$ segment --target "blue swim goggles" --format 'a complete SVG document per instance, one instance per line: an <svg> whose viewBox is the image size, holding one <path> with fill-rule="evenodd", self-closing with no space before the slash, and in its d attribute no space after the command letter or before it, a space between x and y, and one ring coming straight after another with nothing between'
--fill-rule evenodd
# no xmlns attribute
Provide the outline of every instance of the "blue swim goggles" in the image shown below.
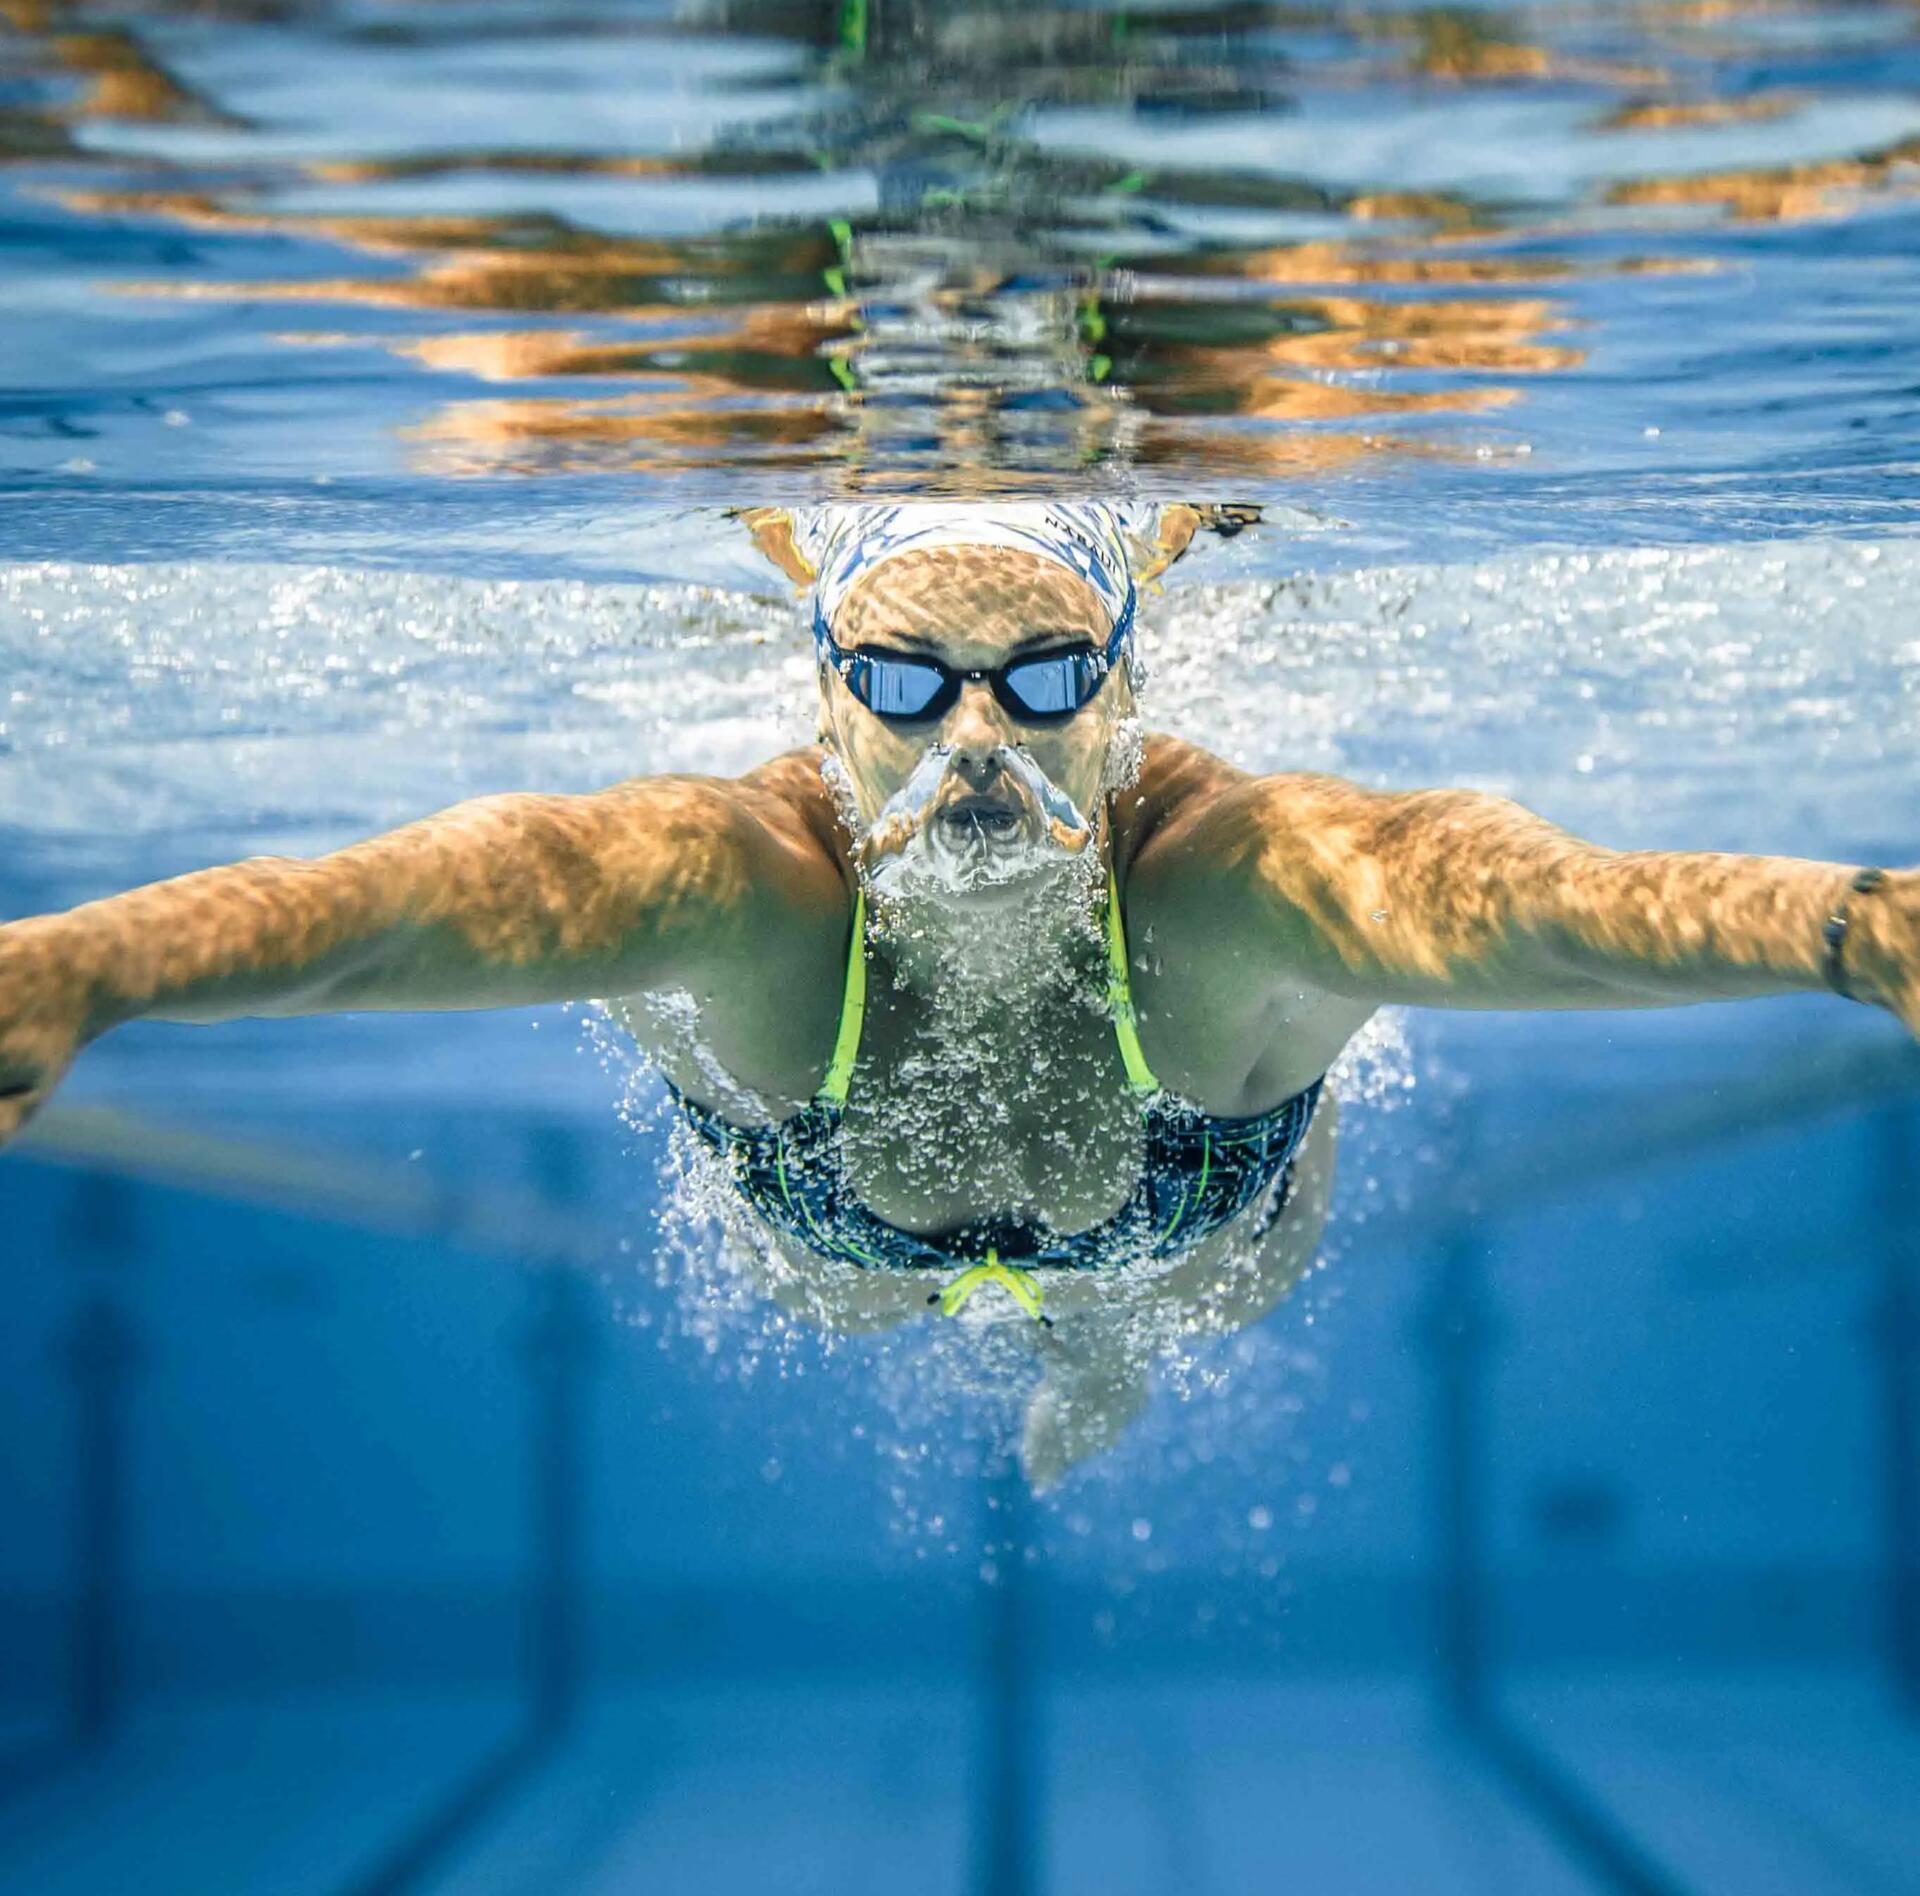
<svg viewBox="0 0 1920 1896"><path fill-rule="evenodd" d="M1079 644L1022 654L997 668L960 670L934 657L881 647L844 648L835 641L816 600L813 619L816 644L860 704L884 720L922 722L943 718L957 701L965 681L986 682L1002 707L1021 722L1042 725L1063 723L1093 701L1127 645L1134 619L1134 598L1131 591L1105 647Z"/></svg>

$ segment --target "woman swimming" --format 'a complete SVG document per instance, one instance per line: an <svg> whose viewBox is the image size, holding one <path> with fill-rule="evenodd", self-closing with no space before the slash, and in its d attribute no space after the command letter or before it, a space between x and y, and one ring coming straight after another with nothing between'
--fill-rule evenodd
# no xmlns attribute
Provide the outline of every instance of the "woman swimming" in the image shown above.
<svg viewBox="0 0 1920 1896"><path fill-rule="evenodd" d="M1502 798L1468 790L1374 791L1324 774L1255 775L1136 722L1133 658L1138 583L1181 552L1201 522L1191 508L906 505L749 516L762 547L808 590L819 669L821 742L733 779L655 776L583 795L484 798L315 861L251 860L0 928L0 1140L19 1129L85 1044L120 1021L395 1008L490 1007L603 995L660 1061L692 1130L772 1236L782 1298L849 1325L997 1311L1026 1324L1064 1372L1029 1418L1028 1466L1043 1477L1107 1439L1139 1397L1139 1362L1094 1339L1121 1283L1207 1327L1245 1321L1271 1305L1312 1257L1330 1186L1333 1103L1326 1070L1381 1004L1547 1008L1668 1005L1831 986L1920 1028L1920 870L1869 872L1789 858L1611 850L1583 842Z"/></svg>

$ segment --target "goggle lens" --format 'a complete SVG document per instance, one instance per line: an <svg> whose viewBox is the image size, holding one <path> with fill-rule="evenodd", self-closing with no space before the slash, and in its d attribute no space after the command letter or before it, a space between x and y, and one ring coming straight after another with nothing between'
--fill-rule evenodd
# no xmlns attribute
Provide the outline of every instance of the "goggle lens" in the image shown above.
<svg viewBox="0 0 1920 1896"><path fill-rule="evenodd" d="M903 658L862 655L856 662L849 680L861 701L878 716L911 719L927 716L947 683L947 675L940 667Z"/></svg>
<svg viewBox="0 0 1920 1896"><path fill-rule="evenodd" d="M1095 693L1098 671L1088 654L1070 653L1044 657L1011 665L1002 674L1006 690L1019 714L1038 719L1068 716L1083 707Z"/></svg>

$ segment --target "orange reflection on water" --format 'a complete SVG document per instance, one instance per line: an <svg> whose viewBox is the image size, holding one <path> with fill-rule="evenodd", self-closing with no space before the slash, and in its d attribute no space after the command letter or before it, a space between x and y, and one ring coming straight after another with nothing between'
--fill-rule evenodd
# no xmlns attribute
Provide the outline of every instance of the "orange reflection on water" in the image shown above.
<svg viewBox="0 0 1920 1896"><path fill-rule="evenodd" d="M537 399L450 403L426 421L401 431L416 448L412 463L420 470L444 476L675 471L750 462L756 466L801 467L825 458L825 445L846 427L835 402L824 400L744 405L724 382L703 387L696 377L672 399L643 395L606 403Z"/></svg>
<svg viewBox="0 0 1920 1896"><path fill-rule="evenodd" d="M476 147L251 160L242 185L177 190L163 154L156 189L64 190L69 211L341 245L314 278L227 275L218 245L186 245L166 280L126 286L142 295L409 313L325 339L385 350L428 373L512 386L512 399L453 400L408 433L409 452L436 473L847 466L860 482L937 491L938 464L975 487L1038 477L1009 456L1308 476L1382 457L1460 452L1388 418L1470 416L1511 409L1528 378L1576 371L1587 358L1554 286L1608 273L1710 271L1703 256L1620 257L1593 244L1595 191L1543 212L1447 190L1282 177L1258 162L1132 170L1121 150L1074 156L1022 139L1020 111L1030 97L1108 98L1167 112L1220 107L1201 83L1250 89L1281 69L1270 35L1345 35L1367 70L1417 97L1460 85L1592 84L1603 96L1566 102L1560 133L1700 131L1786 118L1808 97L1785 89L1725 98L1697 27L1751 13L1806 22L1811 0L1654 0L1609 20L1641 29L1639 60L1589 59L1594 15L1495 16L1445 7L1369 14L1232 1L1120 14L970 7L871 9L860 59L846 46L829 76L847 100L710 147L655 154ZM377 214L354 207L400 201L383 187L455 177L458 205L483 204L490 173L630 181L619 222L647 225L680 179L866 172L891 180L879 212L748 223L689 237L603 234L552 211ZM0 14L32 39L22 66L85 85L75 103L0 114L0 155L70 150L62 118L218 119L122 26L90 30L67 0L0 0ZM1783 220L1844 210L1848 194L1905 189L1920 175L1920 139L1855 156L1619 182L1596 193L1613 207ZM832 53L840 14L771 0L719 0L694 30L731 25ZM1269 238L1309 215L1330 237L1236 248L1208 213L1250 220ZM1303 58L1286 85L1351 84L1352 60L1333 70ZM1669 43L1688 51L1675 65L1702 96L1678 96L1653 60ZM274 201L288 187L340 209L290 213ZM962 99L969 68L1007 96ZM1667 238L1704 218L1647 218Z"/></svg>
<svg viewBox="0 0 1920 1896"><path fill-rule="evenodd" d="M1325 297L1306 300L1300 307L1325 324L1321 331L1277 339L1268 345L1269 354L1288 362L1331 371L1376 369L1492 371L1538 375L1574 368L1585 360L1584 350L1537 340L1563 320L1560 305L1540 298L1472 299L1396 303Z"/></svg>
<svg viewBox="0 0 1920 1896"><path fill-rule="evenodd" d="M1458 237L1491 233L1500 227L1483 206L1451 193L1432 190L1384 190L1358 193L1348 198L1344 207L1347 215L1361 222L1421 222L1431 226L1435 234Z"/></svg>
<svg viewBox="0 0 1920 1896"><path fill-rule="evenodd" d="M824 273L840 259L832 234L816 227L677 239L610 237L582 230L555 216L475 215L351 216L283 213L264 206L227 203L206 193L77 189L57 194L66 208L92 214L162 216L190 227L279 234L330 241L364 253L410 260L414 274L387 278L349 277L238 283L147 283L125 286L142 295L348 302L366 307L632 315L765 299L771 290L793 296L823 294Z"/></svg>
<svg viewBox="0 0 1920 1896"><path fill-rule="evenodd" d="M285 213L261 205L229 203L209 193L182 190L69 188L54 193L57 202L76 213L106 216L153 216L198 229L325 239L381 256L502 243L513 234L566 233L567 227L547 218L526 219L479 215L394 216L338 216Z"/></svg>
<svg viewBox="0 0 1920 1896"><path fill-rule="evenodd" d="M1384 434L1337 431L1294 431L1172 425L1154 422L1129 443L1129 461L1159 472L1179 472L1201 477L1211 473L1245 479L1306 480L1359 471L1369 463L1412 460L1456 462L1502 458L1515 450L1472 450L1441 442Z"/></svg>
<svg viewBox="0 0 1920 1896"><path fill-rule="evenodd" d="M1147 411L1164 417L1229 415L1246 420L1302 423L1396 414L1475 414L1507 406L1519 397L1519 390L1502 387L1396 391L1275 374L1248 373L1234 356L1223 352L1192 352L1185 377L1167 374L1129 389L1130 397Z"/></svg>
<svg viewBox="0 0 1920 1896"><path fill-rule="evenodd" d="M763 292L765 285L742 284L730 297L723 279L735 273L724 266L689 284L684 263L679 268L647 254L649 247L615 245L588 252L493 251L470 254L430 265L411 277L318 279L267 283L175 285L144 283L125 286L136 293L300 302L340 302L366 307L420 310L643 317L724 303ZM818 271L795 271L792 289L799 291L816 281Z"/></svg>
<svg viewBox="0 0 1920 1896"><path fill-rule="evenodd" d="M78 76L88 82L76 98L52 109L45 117L72 122L98 121L236 123L179 79L133 32L117 25L78 30L72 16L80 10L56 0L0 0L0 20L23 41L17 65L25 71ZM21 142L0 131L0 152ZM5 119L42 117L8 111Z"/></svg>
<svg viewBox="0 0 1920 1896"><path fill-rule="evenodd" d="M1707 173L1690 177L1642 179L1618 184L1608 192L1609 203L1635 207L1718 206L1740 221L1791 222L1843 211L1848 195L1920 187L1920 136L1856 158Z"/></svg>
<svg viewBox="0 0 1920 1896"><path fill-rule="evenodd" d="M1226 253L1205 253L1178 261L1180 272L1200 277L1226 276L1247 281L1280 284L1326 284L1359 283L1386 285L1465 284L1534 284L1565 279L1573 274L1572 266L1562 259L1547 257L1467 256L1443 253L1394 255L1372 253L1338 240L1322 240Z"/></svg>
<svg viewBox="0 0 1920 1896"><path fill-rule="evenodd" d="M1626 102L1594 123L1596 129L1604 131L1689 130L1731 125L1772 122L1802 107L1806 102L1802 95L1789 92L1762 92L1739 98L1688 100L1643 99Z"/></svg>
<svg viewBox="0 0 1920 1896"><path fill-rule="evenodd" d="M556 152L519 148L486 148L403 155L399 157L308 160L300 167L304 175L316 183L355 184L398 182L474 171L527 176L609 177L639 180L668 180L700 176L744 178L785 175L818 169L810 154L798 152L693 152L662 154L611 154Z"/></svg>
<svg viewBox="0 0 1920 1896"><path fill-rule="evenodd" d="M1657 66L1561 53L1532 42L1510 37L1495 26L1491 17L1477 10L1440 7L1399 14L1334 16L1341 25L1365 38L1414 42L1406 58L1406 69L1422 78L1465 83L1493 83L1552 80L1621 86L1650 86L1662 83L1666 74Z"/></svg>
<svg viewBox="0 0 1920 1896"><path fill-rule="evenodd" d="M65 115L78 120L119 120L142 122L212 121L222 116L163 67L130 34L116 29L55 36L48 46L54 60L68 71L86 75L91 83L80 98L65 109Z"/></svg>
<svg viewBox="0 0 1920 1896"><path fill-rule="evenodd" d="M855 333L855 324L845 311L819 305L803 307L781 306L731 311L722 331L629 341L596 339L566 330L487 331L417 339L388 344L396 352L440 372L457 372L490 382L570 377L670 377L689 383L695 380L736 390L757 388L825 391L840 386L829 364L837 348Z"/></svg>

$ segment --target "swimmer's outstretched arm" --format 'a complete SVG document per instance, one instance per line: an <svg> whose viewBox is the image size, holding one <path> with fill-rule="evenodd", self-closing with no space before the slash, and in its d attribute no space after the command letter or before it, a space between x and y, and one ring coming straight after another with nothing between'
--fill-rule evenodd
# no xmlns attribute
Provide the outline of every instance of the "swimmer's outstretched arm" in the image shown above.
<svg viewBox="0 0 1920 1896"><path fill-rule="evenodd" d="M844 928L845 892L781 760L740 780L659 776L583 796L510 795L482 798L316 860L261 858L183 876L64 912L0 926L0 1142L43 1102L78 1051L109 1028L140 1017L193 1022L359 1009L448 1009L519 1005L676 986L695 968L709 985L737 966L743 980L765 984L765 952L816 916L836 944Z"/></svg>
<svg viewBox="0 0 1920 1896"><path fill-rule="evenodd" d="M1160 847L1196 912L1187 926L1219 928L1242 951L1291 978L1361 1002L1503 1009L1662 1006L1827 988L1825 924L1856 870L1848 865L1794 858L1705 852L1620 851L1588 843L1500 796L1458 788L1380 793L1333 777L1298 773L1229 783ZM1887 1008L1920 1035L1920 869L1893 870L1878 890L1850 896L1843 969L1849 993Z"/></svg>

